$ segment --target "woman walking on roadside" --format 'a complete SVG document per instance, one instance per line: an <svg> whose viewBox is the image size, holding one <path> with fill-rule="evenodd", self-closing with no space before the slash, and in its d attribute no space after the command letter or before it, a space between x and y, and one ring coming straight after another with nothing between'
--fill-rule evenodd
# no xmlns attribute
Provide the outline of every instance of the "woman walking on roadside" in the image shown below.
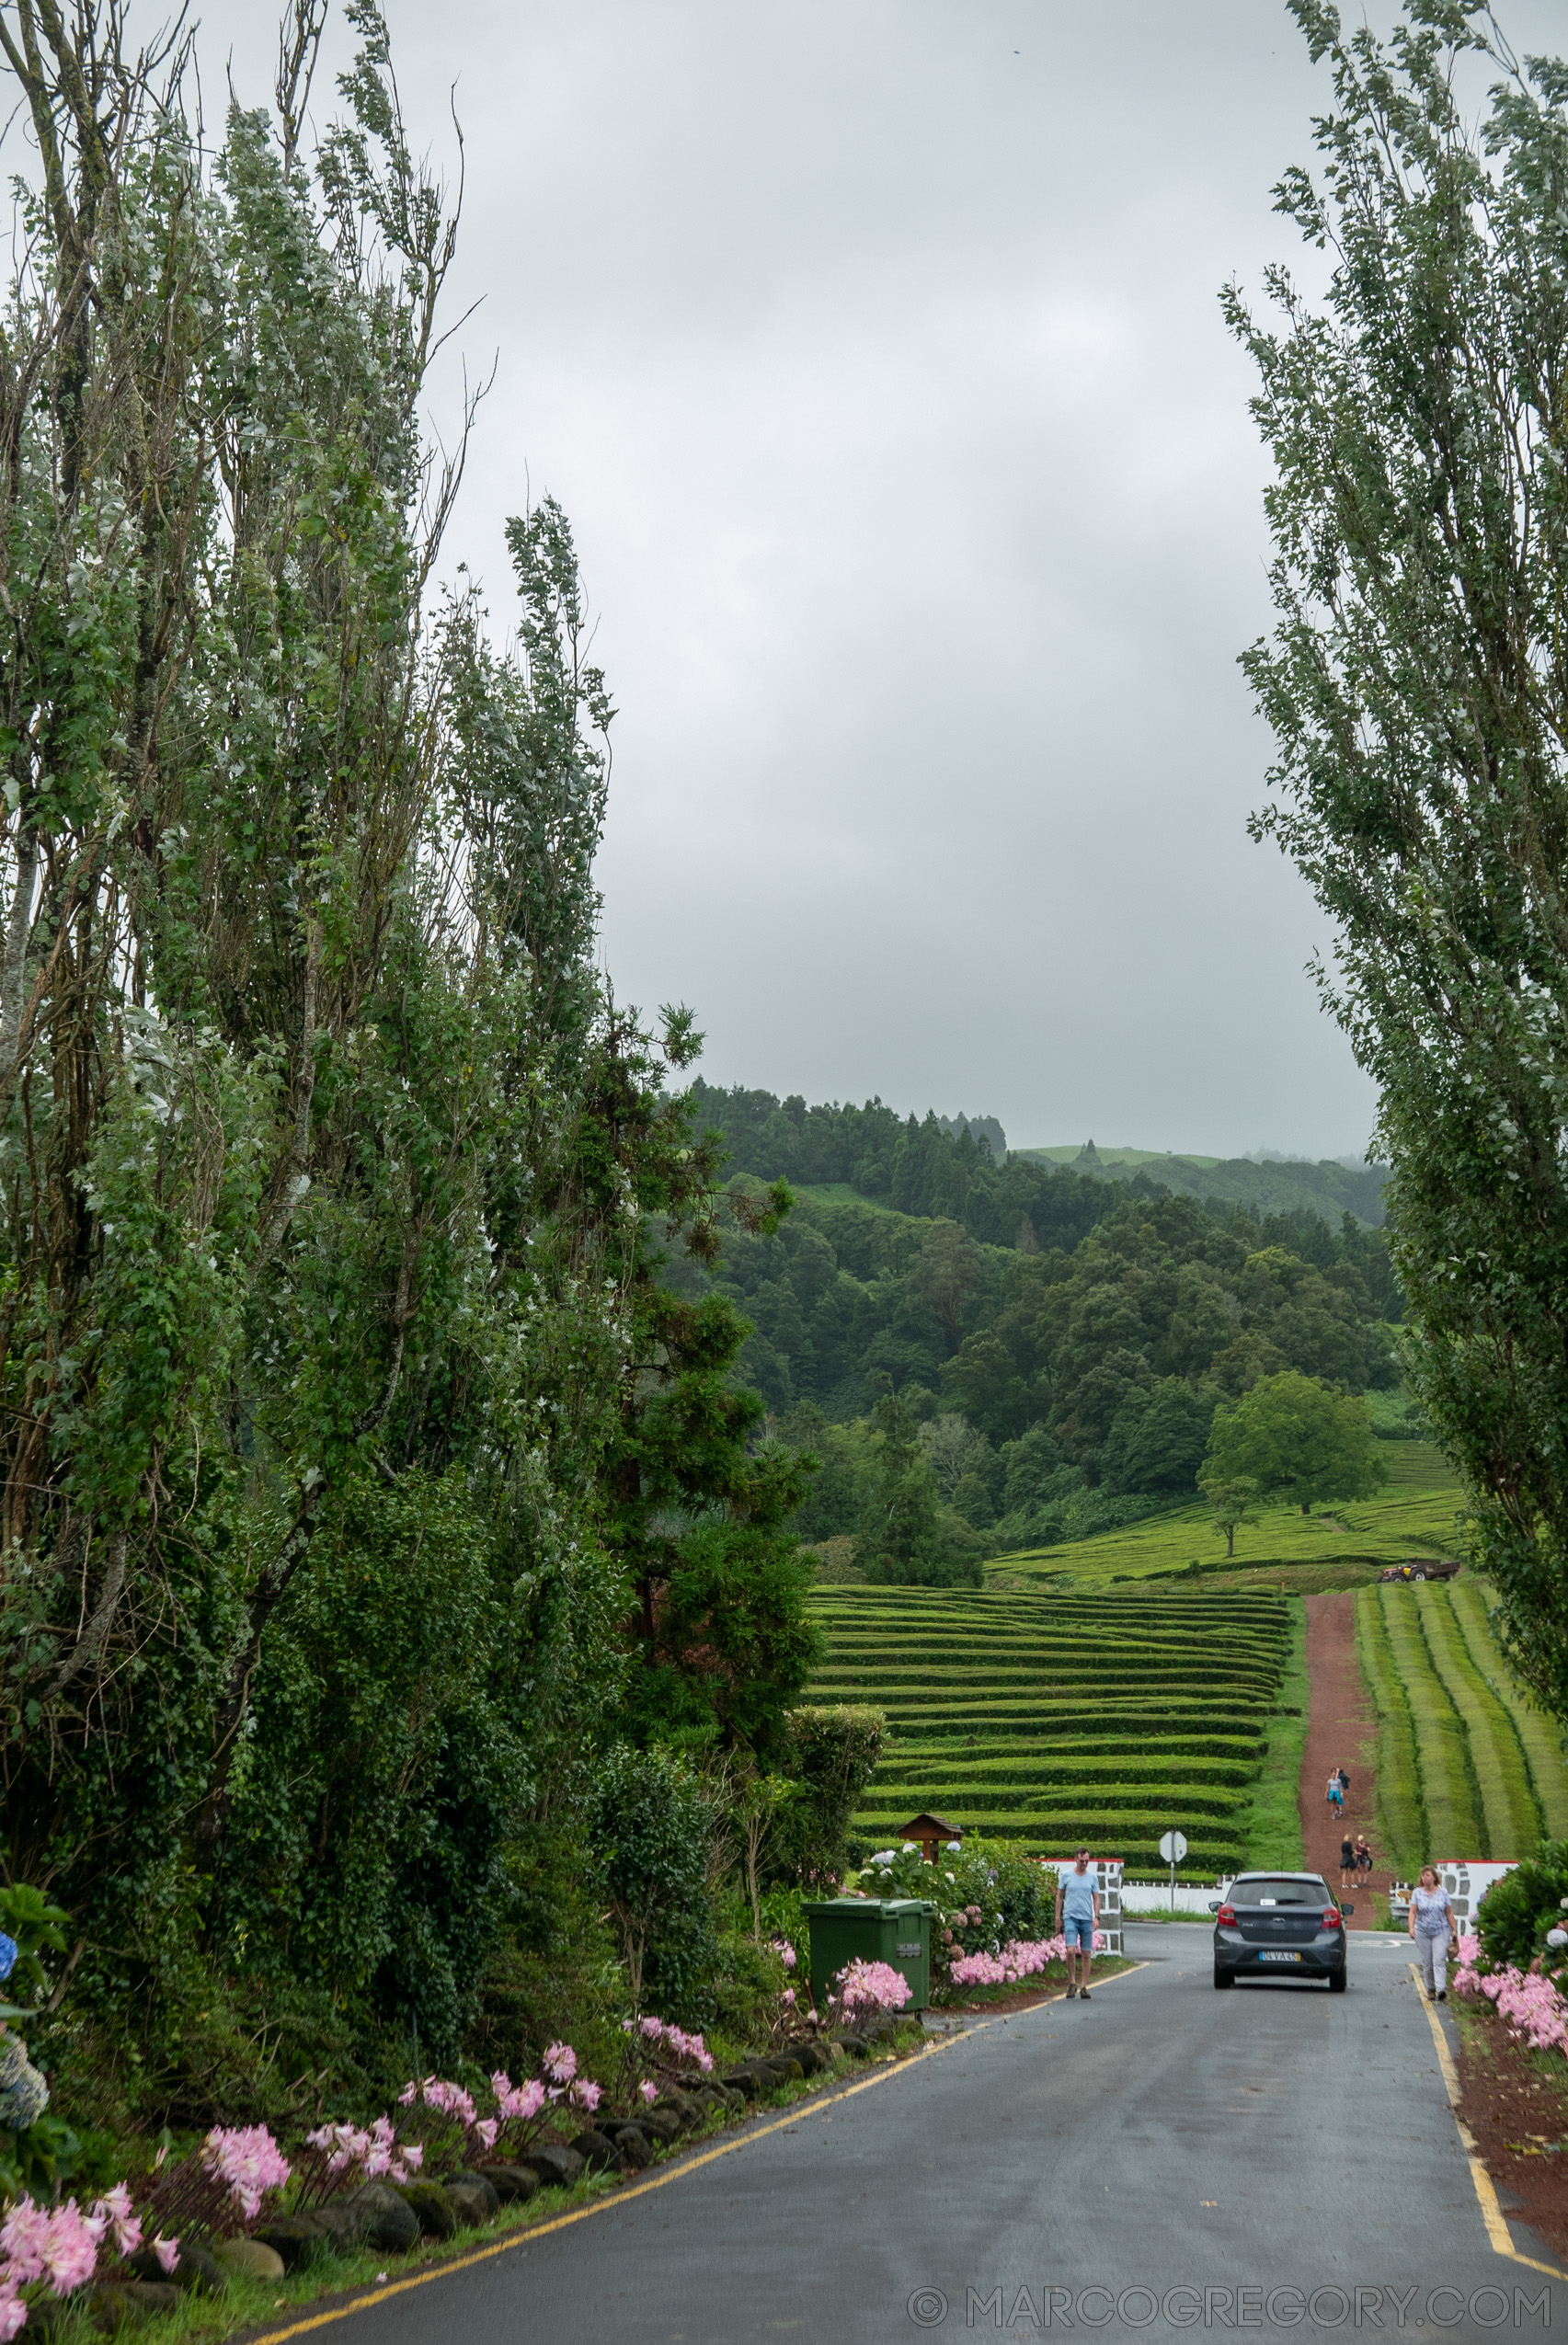
<svg viewBox="0 0 1568 2345"><path fill-rule="evenodd" d="M1357 1872L1366 1877L1364 1884L1370 1891L1370 1875L1374 1860L1368 1843L1365 1836L1358 1836L1356 1844L1355 1862Z"/></svg>
<svg viewBox="0 0 1568 2345"><path fill-rule="evenodd" d="M1440 1885L1436 1869L1429 1865L1422 1869L1419 1885L1411 1892L1408 1926L1419 1957L1423 1980L1430 2001L1446 2000L1446 1959L1458 1956L1457 1924L1448 1893Z"/></svg>
<svg viewBox="0 0 1568 2345"><path fill-rule="evenodd" d="M1336 1771L1328 1779L1327 1796L1331 1812L1336 1816L1340 1814L1342 1810L1343 1790Z"/></svg>
<svg viewBox="0 0 1568 2345"><path fill-rule="evenodd" d="M1340 1862L1341 1866L1341 1890L1348 1889L1352 1884L1352 1874L1356 1859L1356 1852L1350 1837L1346 1836L1342 1840Z"/></svg>

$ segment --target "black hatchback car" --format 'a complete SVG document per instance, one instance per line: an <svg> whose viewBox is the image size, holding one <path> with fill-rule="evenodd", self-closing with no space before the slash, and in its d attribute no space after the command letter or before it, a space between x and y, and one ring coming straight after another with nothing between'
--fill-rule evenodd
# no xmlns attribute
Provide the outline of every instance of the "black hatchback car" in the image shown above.
<svg viewBox="0 0 1568 2345"><path fill-rule="evenodd" d="M1291 1975L1326 1978L1332 1992L1343 1992L1347 1985L1345 1915L1319 1874L1257 1873L1241 1874L1232 1882L1226 1899L1210 1904L1216 1916L1213 1950L1215 1988L1230 1988L1239 1977Z"/></svg>

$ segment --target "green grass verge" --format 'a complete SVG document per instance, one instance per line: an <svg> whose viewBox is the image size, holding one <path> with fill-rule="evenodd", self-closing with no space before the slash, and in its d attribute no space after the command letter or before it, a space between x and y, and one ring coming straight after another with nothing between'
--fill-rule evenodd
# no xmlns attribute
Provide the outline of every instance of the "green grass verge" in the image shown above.
<svg viewBox="0 0 1568 2345"><path fill-rule="evenodd" d="M1309 1722L1310 1685L1306 1664L1306 1615L1303 1602L1290 1602L1289 1642L1281 1677L1277 1705L1270 1722L1265 1750L1248 1802L1234 1818L1243 1840L1243 1860L1247 1869L1301 1870L1305 1861L1299 1794Z"/></svg>
<svg viewBox="0 0 1568 2345"><path fill-rule="evenodd" d="M1486 1853L1494 1858L1522 1858L1534 1849L1540 1836L1540 1823L1520 1742L1508 1713L1473 1661L1454 1608L1448 1585L1429 1584L1405 1591L1414 1599L1435 1668L1464 1725L1487 1844Z"/></svg>
<svg viewBox="0 0 1568 2345"><path fill-rule="evenodd" d="M1357 1654L1377 1717L1376 1773L1379 1836L1388 1866L1399 1876L1413 1881L1430 1847L1413 1715L1390 1639L1381 1595L1375 1589L1362 1592L1356 1604L1356 1642Z"/></svg>

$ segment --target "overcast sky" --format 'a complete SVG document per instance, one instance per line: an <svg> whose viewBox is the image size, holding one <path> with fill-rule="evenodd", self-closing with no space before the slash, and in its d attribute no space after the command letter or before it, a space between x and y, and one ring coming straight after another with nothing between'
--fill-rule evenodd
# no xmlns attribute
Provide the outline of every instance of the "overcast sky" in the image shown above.
<svg viewBox="0 0 1568 2345"><path fill-rule="evenodd" d="M1207 1152L1359 1150L1374 1099L1303 969L1333 940L1300 881L1244 832L1270 754L1234 659L1268 622L1261 455L1246 408L1250 372L1222 329L1219 288L1298 249L1269 193L1285 164L1311 158L1310 119L1327 86L1276 0L388 0L408 113L438 157L455 154L443 93L454 82L468 176L454 310L483 301L459 338L472 372L498 361L447 551L480 572L507 623L503 519L548 489L570 512L619 715L603 885L603 956L623 998L696 1007L710 1081L1000 1115L1015 1146L1082 1139ZM224 48L247 97L270 88L265 13L221 0L201 43L210 111ZM1565 46L1561 8L1535 0L1501 10L1521 49Z"/></svg>

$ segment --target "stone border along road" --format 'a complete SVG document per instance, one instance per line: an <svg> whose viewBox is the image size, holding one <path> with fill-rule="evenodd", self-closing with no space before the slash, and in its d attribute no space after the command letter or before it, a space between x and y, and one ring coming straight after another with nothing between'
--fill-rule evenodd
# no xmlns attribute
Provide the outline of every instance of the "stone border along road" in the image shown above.
<svg viewBox="0 0 1568 2345"><path fill-rule="evenodd" d="M1355 1645L1355 1590L1306 1596L1306 1662L1310 1691L1299 1800L1307 1866L1320 1870L1337 1895L1341 1839L1364 1832L1380 1859L1375 1826L1376 1716L1362 1676ZM1384 1900L1393 1876L1380 1861L1347 1895L1355 1908L1347 1926L1354 1931L1368 1930L1387 1909ZM1332 1817L1325 1799L1328 1776L1340 1764L1351 1777L1351 1790L1342 1822Z"/></svg>
<svg viewBox="0 0 1568 2345"><path fill-rule="evenodd" d="M257 2333L254 2345L271 2345L341 2325L341 2345L512 2345L601 2336L624 2345L727 2345L751 2338L824 2345L1044 2330L1160 2339L1247 2330L1307 2339L1370 2334L1548 2335L1568 2318L1568 2276L1536 2236L1488 2209L1458 2131L1428 2008L1413 1989L1405 1941L1385 1933L1356 1937L1349 1994L1288 1978L1214 1993L1208 1927L1132 1924L1128 1935L1139 1967L1096 1987L1089 2005L1057 2000L952 2033L922 2056L755 2121L729 2140L672 2161L614 2197L414 2280Z"/></svg>

